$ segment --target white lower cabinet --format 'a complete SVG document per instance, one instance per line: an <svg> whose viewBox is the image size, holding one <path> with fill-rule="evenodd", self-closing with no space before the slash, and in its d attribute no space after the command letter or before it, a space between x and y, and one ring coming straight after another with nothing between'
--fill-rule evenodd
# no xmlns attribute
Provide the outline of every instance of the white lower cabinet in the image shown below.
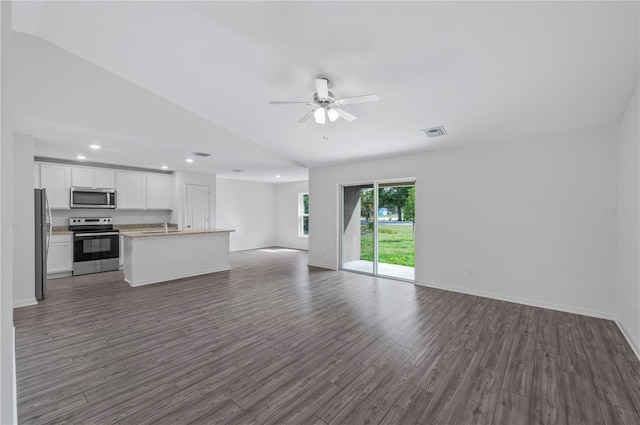
<svg viewBox="0 0 640 425"><path fill-rule="evenodd" d="M47 274L50 275L54 274L72 272L73 268L73 237L70 233L66 235L52 235L49 246L49 249L47 259Z"/></svg>

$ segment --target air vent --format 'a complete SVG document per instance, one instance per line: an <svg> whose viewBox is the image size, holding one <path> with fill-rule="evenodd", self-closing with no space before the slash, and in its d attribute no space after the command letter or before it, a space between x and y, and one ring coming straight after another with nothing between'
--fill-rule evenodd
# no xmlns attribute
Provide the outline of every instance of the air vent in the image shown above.
<svg viewBox="0 0 640 425"><path fill-rule="evenodd" d="M442 136L447 134L446 130L441 126L437 127L435 127L422 130L430 138Z"/></svg>
<svg viewBox="0 0 640 425"><path fill-rule="evenodd" d="M232 169L231 171L235 173L239 173L244 171L240 169L239 169Z"/></svg>
<svg viewBox="0 0 640 425"><path fill-rule="evenodd" d="M208 157L212 154L201 152L195 151L197 152L193 152L192 155L203 157Z"/></svg>

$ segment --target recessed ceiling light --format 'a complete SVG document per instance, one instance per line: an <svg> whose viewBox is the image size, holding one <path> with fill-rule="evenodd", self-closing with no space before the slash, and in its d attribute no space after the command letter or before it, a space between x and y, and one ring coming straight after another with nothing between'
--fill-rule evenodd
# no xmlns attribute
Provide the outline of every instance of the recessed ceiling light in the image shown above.
<svg viewBox="0 0 640 425"><path fill-rule="evenodd" d="M165 170L169 168L167 167L169 166L163 165L162 164L161 169Z"/></svg>
<svg viewBox="0 0 640 425"><path fill-rule="evenodd" d="M279 174L274 177L279 178L281 177L281 176Z"/></svg>
<svg viewBox="0 0 640 425"><path fill-rule="evenodd" d="M82 160L86 159L86 156L82 155L78 155L76 158L79 160Z"/></svg>
<svg viewBox="0 0 640 425"><path fill-rule="evenodd" d="M93 145L89 145L90 148L96 150L100 149L101 147L102 146L95 144L91 144Z"/></svg>
<svg viewBox="0 0 640 425"><path fill-rule="evenodd" d="M193 159L189 158L188 159L187 157L186 162L191 163L195 162L194 161Z"/></svg>

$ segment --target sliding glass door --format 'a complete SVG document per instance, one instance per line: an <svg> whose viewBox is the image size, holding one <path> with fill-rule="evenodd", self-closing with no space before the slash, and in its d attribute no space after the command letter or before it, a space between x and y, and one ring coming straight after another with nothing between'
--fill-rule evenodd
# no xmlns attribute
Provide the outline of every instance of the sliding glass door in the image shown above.
<svg viewBox="0 0 640 425"><path fill-rule="evenodd" d="M374 215L374 184L353 186L344 186L342 192L342 269L371 274L374 274L374 259L375 255L374 244L374 226L375 222Z"/></svg>
<svg viewBox="0 0 640 425"><path fill-rule="evenodd" d="M378 187L377 244L378 251L377 262L377 275L385 276L414 281L414 259L415 245L414 240L415 182L401 182L399 183L379 183Z"/></svg>
<svg viewBox="0 0 640 425"><path fill-rule="evenodd" d="M341 255L341 268L346 270L412 281L414 280L414 261L415 181L409 179L401 181L384 181L355 185L342 185L341 218L342 222Z"/></svg>

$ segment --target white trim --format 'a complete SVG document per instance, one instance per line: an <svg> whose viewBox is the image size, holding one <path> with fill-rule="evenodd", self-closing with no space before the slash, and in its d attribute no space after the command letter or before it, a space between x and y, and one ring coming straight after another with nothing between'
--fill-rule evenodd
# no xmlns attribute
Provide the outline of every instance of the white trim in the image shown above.
<svg viewBox="0 0 640 425"><path fill-rule="evenodd" d="M299 192L298 195L298 237L303 238L308 238L308 233L304 235L304 218L307 217L307 224L309 221L309 212L304 213L304 196L307 195L307 202L309 202L309 192Z"/></svg>
<svg viewBox="0 0 640 425"><path fill-rule="evenodd" d="M38 304L37 300L35 298L31 298L29 299L14 301L13 306L14 309L24 307L36 305Z"/></svg>
<svg viewBox="0 0 640 425"><path fill-rule="evenodd" d="M379 189L379 184L376 180L373 184L373 241L372 245L373 251L373 275L378 277L379 255ZM360 235L360 242L362 238ZM362 252L360 257L362 259Z"/></svg>
<svg viewBox="0 0 640 425"><path fill-rule="evenodd" d="M12 362L13 360L13 418L14 424L18 424L18 420L17 397L17 374L15 348L15 326L13 326L13 339L12 344L13 348L12 352L13 356Z"/></svg>
<svg viewBox="0 0 640 425"><path fill-rule="evenodd" d="M429 287L451 291L465 294L477 296L536 307L555 310L569 313L589 316L609 320L615 320L615 315L595 310L557 304L517 297L506 296L490 292L470 290L465 288L428 282L420 282L416 281L415 284L419 286Z"/></svg>
<svg viewBox="0 0 640 425"><path fill-rule="evenodd" d="M622 322L615 320L615 322L618 327L628 343L632 349L639 361L640 359L640 345L635 341Z"/></svg>
<svg viewBox="0 0 640 425"><path fill-rule="evenodd" d="M332 270L336 271L339 269L332 265L330 265L314 262L308 261L308 266L317 267Z"/></svg>
<svg viewBox="0 0 640 425"><path fill-rule="evenodd" d="M231 270L230 266L221 266L195 272L190 272L169 276L164 276L161 278L154 278L138 281L134 284L131 283L131 281L125 278L125 282L129 283L130 286L135 287L151 284L171 281L184 278L198 276L218 272Z"/></svg>
<svg viewBox="0 0 640 425"><path fill-rule="evenodd" d="M47 280L49 280L67 277L73 276L73 272L71 271L62 271L64 272L59 272L55 273L47 274Z"/></svg>

